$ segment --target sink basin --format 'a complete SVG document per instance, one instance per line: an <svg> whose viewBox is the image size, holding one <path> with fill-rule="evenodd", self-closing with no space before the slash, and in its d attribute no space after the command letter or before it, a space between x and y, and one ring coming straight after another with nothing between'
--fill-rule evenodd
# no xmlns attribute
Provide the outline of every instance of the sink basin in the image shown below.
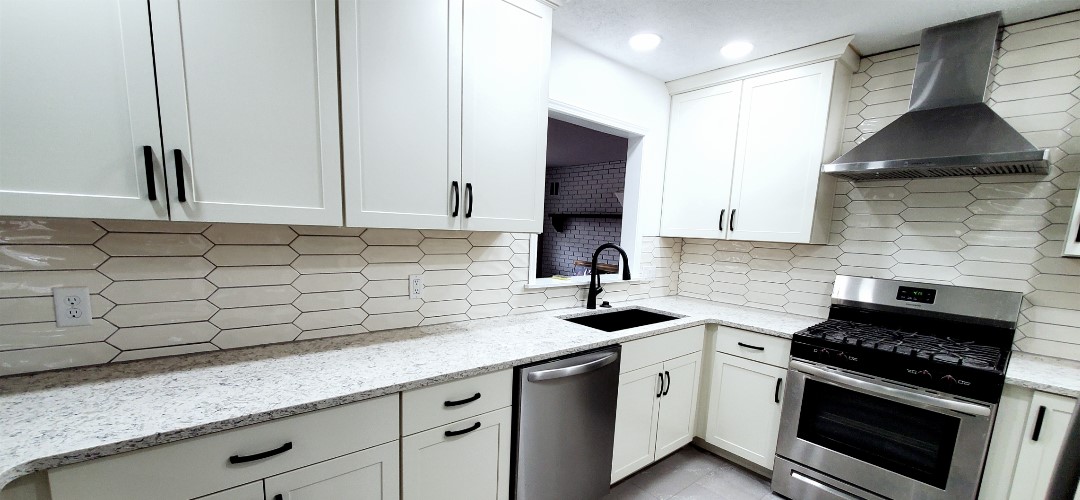
<svg viewBox="0 0 1080 500"><path fill-rule="evenodd" d="M609 312L562 319L588 327L608 332L613 332L677 319L679 317L635 308L628 308Z"/></svg>

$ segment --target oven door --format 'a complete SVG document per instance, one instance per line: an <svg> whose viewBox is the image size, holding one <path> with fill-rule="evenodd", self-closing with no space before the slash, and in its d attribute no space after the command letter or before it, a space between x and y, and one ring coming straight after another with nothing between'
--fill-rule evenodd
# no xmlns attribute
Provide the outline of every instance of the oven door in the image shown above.
<svg viewBox="0 0 1080 500"><path fill-rule="evenodd" d="M892 499L975 499L977 492L995 409L993 405L976 404L867 377L861 377L797 360L791 360L777 449L779 456L840 481L832 485L851 492L850 484ZM774 477L774 489L783 493L777 485L790 478Z"/></svg>

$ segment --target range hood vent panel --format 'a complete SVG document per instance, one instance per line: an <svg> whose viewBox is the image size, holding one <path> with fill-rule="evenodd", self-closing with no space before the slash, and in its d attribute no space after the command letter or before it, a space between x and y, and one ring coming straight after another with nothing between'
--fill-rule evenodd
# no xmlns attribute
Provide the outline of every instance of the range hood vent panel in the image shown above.
<svg viewBox="0 0 1080 500"><path fill-rule="evenodd" d="M1001 13L994 13L923 30L908 112L833 162L822 167L824 173L851 180L915 178L1007 174L1045 174L1048 170L1049 152L1035 147L983 102L1001 22Z"/></svg>

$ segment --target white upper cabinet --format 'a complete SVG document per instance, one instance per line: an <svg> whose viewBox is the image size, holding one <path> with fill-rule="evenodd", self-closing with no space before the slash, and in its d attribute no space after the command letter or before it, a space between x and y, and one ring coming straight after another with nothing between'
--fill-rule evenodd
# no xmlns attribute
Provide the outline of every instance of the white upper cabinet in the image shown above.
<svg viewBox="0 0 1080 500"><path fill-rule="evenodd" d="M738 70L721 69L716 84L695 76L668 84L673 93L668 150L660 234L665 236L805 243L825 243L828 237L835 180L820 173L822 163L838 155L851 69L846 43L829 60L788 68L775 68L759 76L744 75ZM826 42L827 47L813 49L837 51L834 42ZM751 68L760 73L764 62Z"/></svg>
<svg viewBox="0 0 1080 500"><path fill-rule="evenodd" d="M170 204L172 220L335 225L342 224L337 85L336 18L334 0L280 0L273 2L248 2L233 0L151 0L166 170L171 188Z"/></svg>
<svg viewBox="0 0 1080 500"><path fill-rule="evenodd" d="M722 239L726 236L727 228L722 219L726 216L735 155L742 81L725 84L672 96L665 180L665 192L662 214L662 233L691 237Z"/></svg>
<svg viewBox="0 0 1080 500"><path fill-rule="evenodd" d="M423 0L347 0L340 3L342 117L347 223L352 226L369 227L455 228L459 223L452 209L457 205L460 213L460 60L452 55L460 52L460 37L462 0L441 1Z"/></svg>
<svg viewBox="0 0 1080 500"><path fill-rule="evenodd" d="M161 173L161 147L148 6L144 0L3 0L0 4L0 215L167 219L165 183Z"/></svg>
<svg viewBox="0 0 1080 500"><path fill-rule="evenodd" d="M346 0L341 3L341 51L346 223L351 226L538 232L542 230L547 113L547 84L551 29L551 8L534 0L406 0L391 2L372 0Z"/></svg>

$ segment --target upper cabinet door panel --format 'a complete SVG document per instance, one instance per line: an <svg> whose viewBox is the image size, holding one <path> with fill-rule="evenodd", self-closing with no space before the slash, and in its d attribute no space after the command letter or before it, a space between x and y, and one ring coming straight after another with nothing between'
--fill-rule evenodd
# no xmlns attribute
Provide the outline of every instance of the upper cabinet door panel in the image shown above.
<svg viewBox="0 0 1080 500"><path fill-rule="evenodd" d="M463 202L463 227L469 230L538 232L542 231L547 117L547 84L551 34L551 8L532 0L467 0L464 6L463 37L462 178L472 190Z"/></svg>
<svg viewBox="0 0 1080 500"><path fill-rule="evenodd" d="M739 116L739 107L742 82L734 82L678 95L672 97L661 228L661 235L677 237L724 238L727 224L721 224L721 217L728 213L728 209Z"/></svg>
<svg viewBox="0 0 1080 500"><path fill-rule="evenodd" d="M3 0L0 4L0 215L157 219L168 219L160 160L161 151L148 9L145 0ZM157 174L151 179L159 201L149 201L143 146L152 146L151 167Z"/></svg>
<svg viewBox="0 0 1080 500"><path fill-rule="evenodd" d="M729 238L743 240L809 242L816 201L831 91L833 60L815 64L769 74L744 81L731 199L734 220L729 226Z"/></svg>
<svg viewBox="0 0 1080 500"><path fill-rule="evenodd" d="M342 115L347 225L362 227L454 228L458 221L452 215L453 206L460 205L460 184L456 200L450 183L460 180L460 34L462 7L461 0L345 0L340 3Z"/></svg>
<svg viewBox="0 0 1080 500"><path fill-rule="evenodd" d="M335 1L329 0L151 0L167 169L173 189L170 198L173 220L339 225L342 221L338 107ZM183 185L178 181L175 150L181 153ZM188 198L184 203L176 198L181 192Z"/></svg>

